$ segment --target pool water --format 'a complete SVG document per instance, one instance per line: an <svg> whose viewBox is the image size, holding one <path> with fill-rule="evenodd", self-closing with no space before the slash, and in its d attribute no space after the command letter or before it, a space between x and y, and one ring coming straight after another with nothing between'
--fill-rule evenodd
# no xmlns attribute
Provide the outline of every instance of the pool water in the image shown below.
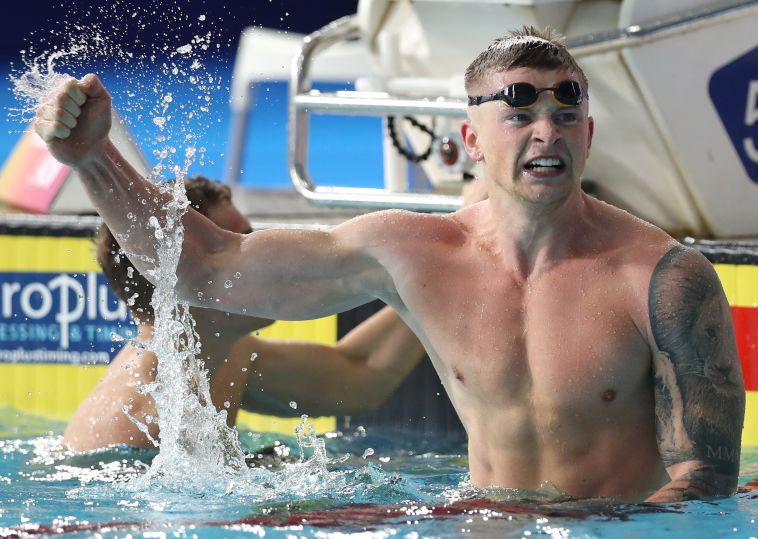
<svg viewBox="0 0 758 539"><path fill-rule="evenodd" d="M535 493L504 489L481 491L468 485L465 444L462 440L438 439L429 436L372 432L359 428L354 431L325 436L327 461L320 461L307 446L302 462L296 439L241 431L240 437L249 452L276 445L280 457L288 448L293 462L282 464L279 459L254 459L246 487L227 492L217 484L202 492L171 492L157 486L135 488L133 479L141 476L156 452L123 447L73 457L59 446L63 424L28 416L7 408L0 410L0 538L60 535L67 537L239 537L457 537L463 535L482 537L701 537L758 537L758 447L743 450L739 493L718 502L690 502L659 506L619 504L603 500L568 501L548 485Z"/></svg>

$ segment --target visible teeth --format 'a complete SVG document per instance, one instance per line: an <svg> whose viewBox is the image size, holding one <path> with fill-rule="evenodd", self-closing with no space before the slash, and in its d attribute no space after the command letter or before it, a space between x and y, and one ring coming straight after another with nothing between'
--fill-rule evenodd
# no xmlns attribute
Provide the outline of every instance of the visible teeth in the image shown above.
<svg viewBox="0 0 758 539"><path fill-rule="evenodd" d="M528 163L528 166L533 167L557 167L561 165L561 161L556 158L538 158L533 160Z"/></svg>

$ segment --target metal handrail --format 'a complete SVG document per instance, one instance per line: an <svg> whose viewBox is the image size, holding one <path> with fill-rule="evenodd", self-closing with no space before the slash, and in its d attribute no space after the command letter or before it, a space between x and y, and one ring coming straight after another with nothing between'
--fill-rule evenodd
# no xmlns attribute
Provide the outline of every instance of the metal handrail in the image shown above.
<svg viewBox="0 0 758 539"><path fill-rule="evenodd" d="M395 193L375 188L322 187L313 184L307 166L309 119L310 113L330 113L372 115L410 114L456 116L466 116L466 104L462 100L443 98L430 99L405 97L382 93L350 92L324 93L312 91L310 73L313 58L316 53L340 41L360 38L360 30L356 16L346 16L305 37L302 46L293 59L289 89L288 122L288 168L295 189L307 199L315 204L338 207L355 207L371 209L396 208L424 211L450 212L459 208L463 198L458 196L412 193ZM758 9L758 0L744 0L728 2L663 19L645 26L632 26L613 32L589 35L567 40L567 46L576 58L640 46L661 39L742 17L749 11Z"/></svg>
<svg viewBox="0 0 758 539"><path fill-rule="evenodd" d="M465 115L465 104L446 100L409 99L392 97L382 97L372 94L370 99L358 92L322 95L311 92L310 70L313 56L319 51L339 42L357 38L361 33L355 16L347 16L333 22L305 38L302 47L295 56L292 66L289 88L288 121L288 165L291 179L296 190L307 199L315 204L339 207L357 207L374 209L395 208L446 212L455 211L460 205L462 197L434 194L394 193L375 188L324 187L314 185L307 169L309 118L311 111L327 112L339 109L341 113L379 114L416 112L421 108L434 107L434 114L448 113L453 110Z"/></svg>

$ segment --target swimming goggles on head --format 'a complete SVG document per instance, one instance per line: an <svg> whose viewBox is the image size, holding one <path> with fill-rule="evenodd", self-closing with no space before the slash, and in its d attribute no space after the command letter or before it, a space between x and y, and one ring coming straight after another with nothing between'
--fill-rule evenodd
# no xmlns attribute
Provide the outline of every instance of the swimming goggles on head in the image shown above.
<svg viewBox="0 0 758 539"><path fill-rule="evenodd" d="M523 82L512 83L496 93L480 96L468 96L468 106L476 106L491 101L503 101L512 108L524 108L532 106L537 100L540 94L545 91L551 91L556 102L563 106L575 107L581 104L587 95L577 81L566 80L553 87L538 88L529 83Z"/></svg>

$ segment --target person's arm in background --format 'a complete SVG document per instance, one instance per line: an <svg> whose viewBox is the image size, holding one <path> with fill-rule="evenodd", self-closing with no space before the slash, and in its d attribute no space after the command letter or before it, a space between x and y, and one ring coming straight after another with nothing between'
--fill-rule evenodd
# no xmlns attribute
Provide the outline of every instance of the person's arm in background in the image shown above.
<svg viewBox="0 0 758 539"><path fill-rule="evenodd" d="M392 309L386 307L355 328L333 346L293 341L267 341L249 336L239 340L233 346L227 363L220 367L212 384L213 401L219 403L229 402L228 421L233 425L240 402L243 409L270 415L291 416L305 413L311 416L326 416L340 414L356 414L372 410L379 406L409 374L425 355L424 348L413 333ZM297 410L289 406L292 401L297 402Z"/></svg>
<svg viewBox="0 0 758 539"><path fill-rule="evenodd" d="M714 268L699 252L679 245L674 247L659 261L652 275L649 290L649 315L654 344L654 359L656 428L660 453L671 480L645 501L651 502L670 502L730 495L736 491L740 462L741 436L744 420L745 392L729 306Z"/></svg>

